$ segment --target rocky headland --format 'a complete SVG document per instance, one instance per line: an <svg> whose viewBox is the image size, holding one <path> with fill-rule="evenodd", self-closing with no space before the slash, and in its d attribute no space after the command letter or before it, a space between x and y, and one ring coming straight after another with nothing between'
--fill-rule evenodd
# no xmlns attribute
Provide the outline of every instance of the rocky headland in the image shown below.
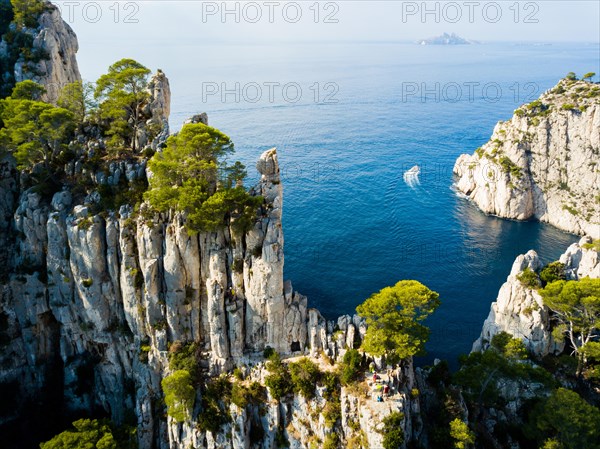
<svg viewBox="0 0 600 449"><path fill-rule="evenodd" d="M585 81L565 78L538 99L517 109L511 119L497 124L489 141L472 155L464 154L459 157L454 167L454 172L458 178L455 186L484 212L506 218L521 220L534 219L549 223L568 232L600 238L600 117L600 85Z"/></svg>

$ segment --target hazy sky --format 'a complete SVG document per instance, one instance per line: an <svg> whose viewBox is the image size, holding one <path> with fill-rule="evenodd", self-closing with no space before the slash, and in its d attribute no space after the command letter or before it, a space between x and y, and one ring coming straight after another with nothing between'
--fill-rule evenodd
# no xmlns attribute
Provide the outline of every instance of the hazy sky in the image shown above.
<svg viewBox="0 0 600 449"><path fill-rule="evenodd" d="M154 46L232 43L238 44L285 41L409 41L453 31L465 38L483 41L531 41L540 42L573 41L598 43L600 39L600 2L596 1L467 1L445 2L365 1L308 1L286 2L281 1L229 2L176 1L168 0L116 2L112 0L96 1L67 1L55 2L63 9L63 16L79 36L80 54L87 55L82 61L83 75L96 76L94 61L105 66L104 55L111 55L109 60L114 61L117 52L135 57L136 48Z"/></svg>

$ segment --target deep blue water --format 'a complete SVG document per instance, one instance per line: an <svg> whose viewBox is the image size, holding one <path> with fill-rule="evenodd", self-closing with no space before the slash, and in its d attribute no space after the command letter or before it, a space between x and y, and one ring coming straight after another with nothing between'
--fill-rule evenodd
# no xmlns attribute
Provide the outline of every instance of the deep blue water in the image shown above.
<svg viewBox="0 0 600 449"><path fill-rule="evenodd" d="M510 221L486 216L452 191L452 165L459 154L473 151L488 140L496 121L509 119L516 106L534 99L569 71L600 73L599 46L567 44L539 45L494 44L450 47L428 47L391 43L369 44L354 43L342 45L325 44L274 46L183 46L160 53L161 64L167 67L173 90L172 121L176 129L187 116L207 110L210 123L233 137L239 158L251 168L249 183L255 182L254 162L262 151L276 145L282 169L284 190L285 273L296 289L309 297L309 305L318 308L328 319L350 312L370 294L401 279L417 279L441 294L442 305L427 322L433 330L425 363L436 357L454 361L459 354L468 352L516 256L534 248L546 262L554 259L578 238L539 223ZM218 94L202 98L202 83L225 82L231 90L236 82L249 86L238 102L231 93L224 101ZM304 93L297 103L283 101L280 89L274 88L274 101L270 103L264 82L299 83ZM320 82L321 100L326 82L336 83L338 104L316 103L310 86ZM435 90L435 83L440 83L438 99L434 91L423 102L420 94L403 99L408 84ZM419 186L409 187L401 174L417 163L422 169ZM258 94L247 83L263 85L262 101L247 102ZM199 55L184 67L173 62L191 53ZM465 83L478 83L470 96ZM482 88L486 83L494 83L484 96ZM463 90L458 102L456 86Z"/></svg>

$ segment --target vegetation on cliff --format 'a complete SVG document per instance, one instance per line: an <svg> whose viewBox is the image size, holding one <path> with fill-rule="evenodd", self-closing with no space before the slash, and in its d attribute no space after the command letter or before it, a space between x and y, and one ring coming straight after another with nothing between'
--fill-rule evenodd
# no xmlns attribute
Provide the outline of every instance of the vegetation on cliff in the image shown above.
<svg viewBox="0 0 600 449"><path fill-rule="evenodd" d="M393 412L383 419L383 439L382 444L385 449L398 449L404 442L404 433L402 429L402 423L404 419L404 414L400 412Z"/></svg>
<svg viewBox="0 0 600 449"><path fill-rule="evenodd" d="M165 403L167 407L169 416L170 416L179 423L191 418L192 411L195 400L195 391L192 383L192 379L188 370L179 370L166 377L160 382L164 393Z"/></svg>
<svg viewBox="0 0 600 449"><path fill-rule="evenodd" d="M482 353L476 352L462 358L461 367L452 377L442 363L430 370L427 379L434 390L439 409L425 408L424 413L430 439L428 447L433 449L450 447L463 448L509 447L517 443L520 447L559 448L568 449L578 447L597 448L600 410L588 402L594 395L590 396L586 388L587 400L576 392L561 386L565 379L539 365L527 355L521 341L503 332L495 337L491 348ZM567 362L550 355L543 363L546 367L555 362L562 364ZM465 414L469 417L468 421L463 421Z"/></svg>
<svg viewBox="0 0 600 449"><path fill-rule="evenodd" d="M11 0L10 3L0 2L0 37L6 44L6 51L0 54L0 98L4 98L10 95L15 83L14 67L18 60L23 62L23 71L33 76L39 75L34 67L36 63L48 57L47 53L33 45L33 37L29 30L38 28L38 20L41 14L48 8L48 4L42 0Z"/></svg>
<svg viewBox="0 0 600 449"><path fill-rule="evenodd" d="M470 430L467 423L456 417L454 420L450 422L450 435L454 442L454 447L457 449L467 449L472 446L475 442L475 437L474 433Z"/></svg>
<svg viewBox="0 0 600 449"><path fill-rule="evenodd" d="M42 163L45 170L50 174L52 168L60 154L66 150L69 140L73 138L75 126L73 114L67 110L38 100L45 91L44 87L31 81L25 81L16 85L11 96L0 101L0 118L2 125L0 132L0 145L14 156L20 169L30 169L38 163Z"/></svg>
<svg viewBox="0 0 600 449"><path fill-rule="evenodd" d="M94 211L117 210L123 205L138 206L145 199L159 212L173 211L185 212L189 231L214 231L230 222L236 231L243 232L250 228L263 201L261 197L250 195L241 184L247 173L240 162L228 163L226 159L234 153L234 145L228 136L216 129L200 123L185 125L181 131L168 139L163 150L155 155L147 164L153 173L148 193L145 176L127 180L121 179L116 183L98 182L98 176L70 172L76 163L93 172L108 172L111 164L121 161L141 164L155 152L149 145L162 129L149 108L151 99L148 85L150 70L132 59L122 59L109 67L108 72L100 77L95 87L79 82L68 84L60 93L57 106L41 101L45 91L44 87L32 81L17 83L9 97L0 100L0 148L15 158L19 169L31 174L30 182L48 197L65 186L83 195L97 191L99 195Z"/></svg>
<svg viewBox="0 0 600 449"><path fill-rule="evenodd" d="M537 290L543 300L545 306L551 310L555 324L553 328L553 336L556 341L562 342L567 339L573 352L577 357L578 364L577 375L581 376L586 368L586 345L595 343L595 339L599 337L598 331L600 327L600 279L592 279L588 277L578 280L566 280L565 265L557 260L544 266L538 273L527 266L516 278L527 288ZM595 242L589 244L585 249L595 249Z"/></svg>
<svg viewBox="0 0 600 449"><path fill-rule="evenodd" d="M462 388L463 393L473 404L476 419L483 411L483 407L496 405L501 399L501 393L498 389L498 379L510 379L516 381L535 382L552 387L554 383L550 375L542 369L526 363L527 357L527 352L522 341L504 332L494 336L490 349L483 352L474 352L460 359L461 367L454 377L454 383Z"/></svg>
<svg viewBox="0 0 600 449"><path fill-rule="evenodd" d="M600 449L600 410L586 402L580 395L573 391L563 388L558 388L547 398L539 402L530 413L530 420L526 432L546 447L553 448L576 449L582 448L593 449Z"/></svg>
<svg viewBox="0 0 600 449"><path fill-rule="evenodd" d="M503 331L494 335L487 350L460 357L460 369L452 375L442 362L427 370L427 380L435 392L435 399L424 405L424 414L432 448L459 447L534 447L543 449L598 448L600 420L600 389L600 345L598 337L600 302L600 279L583 278L571 281L563 263L556 261L537 269L526 268L518 274L517 279L526 289L539 293L545 306L550 310L550 323L555 340L565 340L566 345L563 353L541 357L529 352L523 341ZM464 443L455 438L459 425L475 437ZM595 250L592 242L583 249Z"/></svg>
<svg viewBox="0 0 600 449"><path fill-rule="evenodd" d="M149 167L153 174L150 180L150 189L144 196L154 208L160 211L176 210L182 212L186 212L188 229L193 232L216 230L224 225L226 218L231 218L235 229L241 232L248 230L252 224L258 207L262 204L263 198L249 195L240 184L246 174L244 167L239 161L229 167L225 158L234 152L234 145L228 136L216 129L201 123L184 125L181 131L167 140L166 148L149 160Z"/></svg>
<svg viewBox="0 0 600 449"><path fill-rule="evenodd" d="M550 113L562 110L566 111L581 112L585 111L589 105L596 101L600 94L600 86L590 81L596 74L592 72L587 72L579 81L573 72L569 72L558 84L539 99L522 106L515 111L515 115L519 117L526 117L530 123L536 126L540 123L540 118L547 117Z"/></svg>
<svg viewBox="0 0 600 449"><path fill-rule="evenodd" d="M135 152L137 148L137 139L138 133L145 119L142 109L151 96L147 90L150 73L149 69L132 59L122 59L109 67L108 72L100 77L97 81L94 96L100 102L98 111L100 119L105 120L110 123L106 132L110 139L111 148L116 151L128 147Z"/></svg>
<svg viewBox="0 0 600 449"><path fill-rule="evenodd" d="M562 340L566 335L578 359L577 376L581 375L585 366L586 360L584 347L598 336L597 332L600 327L600 279L585 278L578 281L570 281L560 280L552 282L540 291L544 304L553 311L559 324L555 328L554 334L555 338Z"/></svg>

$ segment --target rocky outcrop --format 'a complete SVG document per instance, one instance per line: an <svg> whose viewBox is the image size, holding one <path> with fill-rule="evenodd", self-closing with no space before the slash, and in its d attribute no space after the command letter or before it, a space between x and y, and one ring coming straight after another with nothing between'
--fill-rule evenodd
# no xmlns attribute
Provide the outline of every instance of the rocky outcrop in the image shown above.
<svg viewBox="0 0 600 449"><path fill-rule="evenodd" d="M151 100L148 106L150 114L157 123L161 123L168 122L170 114L171 94L169 81L163 71L159 69L155 75L151 79L148 84L148 89L150 93Z"/></svg>
<svg viewBox="0 0 600 449"><path fill-rule="evenodd" d="M561 352L564 348L564 343L556 342L552 335L550 310L544 306L543 301L536 289L528 287L521 282L518 277L527 268L533 271L537 271L541 268L541 264L535 251L531 250L524 255L517 256L507 280L501 287L496 301L492 303L490 313L484 323L481 335L473 346L473 351L486 350L494 335L504 331L523 340L526 346L531 353L538 357ZM600 260L599 253L588 245L592 240L588 237L583 237L579 243L573 243L559 259L565 266L566 279L577 280L585 277L600 278Z"/></svg>
<svg viewBox="0 0 600 449"><path fill-rule="evenodd" d="M183 124L195 124L199 123L208 124L208 117L206 113L202 113L195 115L190 118L185 120Z"/></svg>
<svg viewBox="0 0 600 449"><path fill-rule="evenodd" d="M327 409L332 410L332 406L327 398L325 387L316 386L314 398L308 399L296 393L277 401L269 396L263 404L247 407L242 409L231 403L229 410L231 422L224 425L221 432L213 434L200 431L193 421L178 423L169 418L169 439L171 448L241 449L252 447L274 448L285 447L300 449L322 446L332 432L339 438L339 447L358 447L383 448L383 419L393 412L401 412L404 416L401 426L407 441L420 439L422 424L420 417L420 401L415 392L417 384L411 361L401 367L382 375L384 382L389 382L391 392L384 402L378 402L373 383L366 379L352 388L342 387L338 405L339 421L334 427L326 421ZM244 383L255 382L264 383L269 373L261 362L248 370ZM315 359L326 373L334 367L322 359Z"/></svg>
<svg viewBox="0 0 600 449"><path fill-rule="evenodd" d="M557 86L546 92L537 100L516 110L511 120L497 124L489 141L472 155L462 154L455 163L454 172L458 177L456 187L486 213L519 220L538 219L570 232L590 235L594 238L600 238L600 140L600 86L589 82L566 80L560 80Z"/></svg>
<svg viewBox="0 0 600 449"><path fill-rule="evenodd" d="M40 15L38 21L39 25L37 29L25 31L33 35L33 46L32 51L43 55L37 63L26 61L22 57L16 63L14 69L16 82L31 79L45 86L47 91L44 100L55 103L62 88L71 82L82 81L76 58L78 47L77 37L69 25L62 19L60 9L48 2L45 12Z"/></svg>
<svg viewBox="0 0 600 449"><path fill-rule="evenodd" d="M475 418L481 423L478 427L478 441L489 440L493 447L508 447L516 449L530 447L529 443L521 441L519 435L505 430L509 427L522 428L528 425L526 410L531 401L548 397L555 388L554 382L559 382L564 388L573 388L575 381L559 370L547 371L538 365L542 359L558 361L562 359L554 357L545 358L545 356L562 354L565 344L554 340L552 332L556 323L552 312L545 306L537 290L528 286L536 283L532 273L540 270L541 266L538 256L533 250L518 256L506 281L501 288L496 301L492 304L490 313L484 324L481 336L473 345L473 352L487 350L493 337L501 332L506 332L514 337L522 340L532 357L525 360L512 360L513 368L519 366L517 372L538 373L534 375L516 375L512 369L506 370L499 368L491 373L489 378L495 393L500 399L482 407L472 407L479 415ZM561 266L553 265L557 269L561 267L567 280L578 280L585 277L600 278L600 255L590 236L585 236L577 243L572 244L560 257Z"/></svg>
<svg viewBox="0 0 600 449"><path fill-rule="evenodd" d="M148 85L148 89L150 96L150 100L145 108L146 115L151 117L148 121L147 125L159 127L160 131L152 143L153 149L157 149L159 145L165 142L169 135L169 123L171 96L170 84L168 79L162 70L158 70L149 81Z"/></svg>
<svg viewBox="0 0 600 449"><path fill-rule="evenodd" d="M257 165L257 169L261 175L261 180L254 192L261 194L270 205L266 211L266 219L248 233L246 244L252 253L243 270L244 283L248 286L245 323L246 333L246 345L259 351L266 345L288 353L290 347L281 333L284 316L283 255L283 236L281 224L282 208L283 204L282 189L275 150L269 150L262 155ZM299 343L302 349L305 345L305 340Z"/></svg>
<svg viewBox="0 0 600 449"><path fill-rule="evenodd" d="M524 255L517 256L507 280L501 287L496 301L492 303L490 313L484 323L481 337L473 344L473 351L486 350L494 335L503 331L522 339L531 352L540 356L561 351L564 346L554 341L551 334L549 312L543 305L542 299L535 289L529 288L517 278L526 268L537 271L542 267L536 252L532 250Z"/></svg>
<svg viewBox="0 0 600 449"><path fill-rule="evenodd" d="M272 447L275 429L284 428L293 447L307 447L315 434L325 438L324 420L314 413L325 405L322 398L310 402L296 396L290 403L269 402L264 412L231 409L238 431L230 426L218 435L199 432L194 421L187 426L165 421L160 380L169 374L168 349L177 342L195 342L203 353L200 368L206 375L216 375L249 364L261 366L262 351L269 346L285 356L309 355L315 359L337 360L360 341L367 328L359 317L342 316L335 321L326 321L317 310L307 308L307 298L293 290L291 282L283 280L283 233L281 224L283 195L276 149L263 152L256 166L262 178L250 192L265 199L253 228L243 235L230 225L218 231L189 235L181 214L159 215L144 208L134 216L130 206L97 214L100 197L93 192L82 199L66 189L55 194L49 204L34 188L18 193L16 173L6 164L7 176L2 182L4 227L13 227L19 237L12 253L5 256L9 263L0 301L4 366L12 366L0 371L0 383L12 386L23 398L32 397L49 386L40 365L61 373L53 387L62 392L65 408L72 413L103 409L117 424L133 411L138 419L138 433L141 447L248 447L250 422L259 416L265 430L262 447ZM379 418L400 407L406 414L405 432L411 436L416 418L410 414L418 408L418 400L411 396L413 370L411 363L398 372L397 388L404 391L397 401L384 406L368 398L371 416L363 408L363 400L347 393L343 420L360 419L367 439L377 447ZM107 171L96 172L74 162L67 171L101 186L134 181L145 175L145 164L113 163ZM344 431L347 438L358 437L355 423ZM311 413L315 417L306 429L299 418ZM231 442L225 435L239 433Z"/></svg>
<svg viewBox="0 0 600 449"><path fill-rule="evenodd" d="M134 210L148 179L147 156L161 149L169 134L170 88L166 76L160 71L148 82L149 100L142 108L143 124L132 139L141 153L105 162L107 143L97 125L86 123L72 144L63 169L66 181L58 193L38 186L27 172L18 173L10 156L0 161L0 388L0 432L3 448L30 446L22 432L13 440L6 438L9 428L19 429L18 420L25 420L24 428L35 429L52 418L60 420L88 415L108 416L118 425L135 415L139 448L276 448L276 438L285 438L293 448L312 447L325 441L334 428L321 413L328 405L323 386L317 388L316 397L308 400L296 394L241 409L231 404L230 421L218 432L201 431L198 405L187 422L177 423L166 415L161 381L172 372L168 356L178 347L193 345L196 368L204 380L242 369L247 379L264 383L266 374L263 351L270 347L282 355L286 363L300 356L311 356L326 372L347 350L359 344L367 328L359 317L344 316L329 322L315 309L308 309L308 300L284 280L283 195L276 149L263 152L256 165L261 178L250 193L263 199L253 226L246 232L236 231L233 218L218 231L193 234L186 229L186 217L178 213L159 214L142 204ZM342 389L335 429L343 443L366 442L371 447L381 447L381 419L395 410L404 412L403 429L407 440L418 437L421 428L412 361L408 360L386 378L393 386L393 401L376 402L366 380L356 389ZM51 5L39 18L40 27L30 32L37 53L46 55L33 68L22 59L15 64L15 81L31 78L47 86L49 100L66 84L80 79L75 58L78 40ZM205 113L191 118L191 123L209 123ZM37 414L23 412L29 402Z"/></svg>
<svg viewBox="0 0 600 449"><path fill-rule="evenodd" d="M583 237L580 241L569 246L565 252L560 256L559 261L564 264L567 279L578 280L585 277L596 278L600 278L600 254L591 245L592 239L588 237Z"/></svg>
<svg viewBox="0 0 600 449"><path fill-rule="evenodd" d="M475 44L479 42L462 38L454 33L449 34L445 32L441 35L420 40L416 42L420 45L462 45Z"/></svg>

